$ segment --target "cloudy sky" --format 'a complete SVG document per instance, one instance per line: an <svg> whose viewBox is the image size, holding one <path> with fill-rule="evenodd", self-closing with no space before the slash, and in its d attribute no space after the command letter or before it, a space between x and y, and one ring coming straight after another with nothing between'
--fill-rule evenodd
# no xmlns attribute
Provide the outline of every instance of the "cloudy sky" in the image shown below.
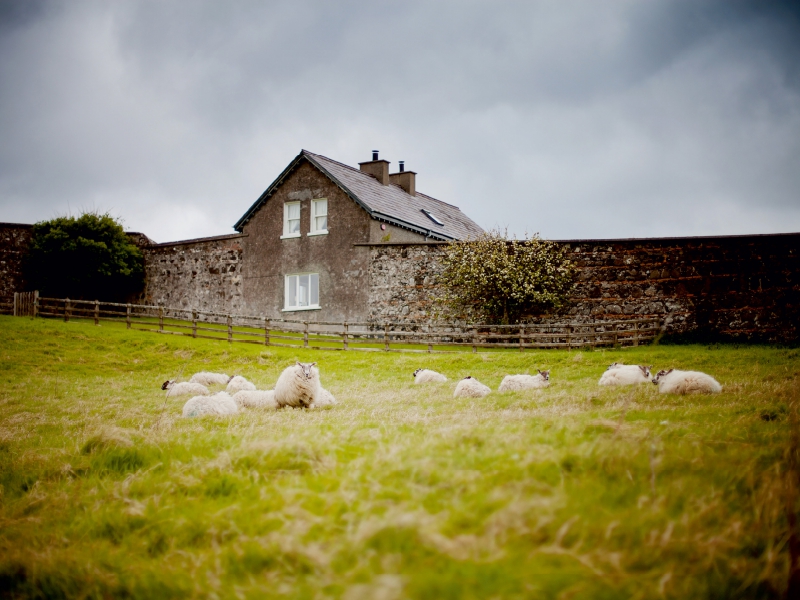
<svg viewBox="0 0 800 600"><path fill-rule="evenodd" d="M293 0L284 2L155 1L0 1L0 222L32 222L88 209L106 211L123 219L126 227L164 241L225 233L302 148L357 166L377 148L395 171L398 159L417 172L417 189L460 207L484 228L507 227L515 235L536 232L554 239L758 233L800 231L800 3L732 0L372 1Z"/></svg>

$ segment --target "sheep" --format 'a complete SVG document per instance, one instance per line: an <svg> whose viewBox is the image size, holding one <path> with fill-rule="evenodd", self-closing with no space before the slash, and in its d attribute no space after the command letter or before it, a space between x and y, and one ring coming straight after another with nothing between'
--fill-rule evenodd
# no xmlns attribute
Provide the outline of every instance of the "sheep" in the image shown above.
<svg viewBox="0 0 800 600"><path fill-rule="evenodd" d="M650 381L651 373L651 365L623 365L620 363L614 363L604 372L597 385L603 386L626 385L631 385Z"/></svg>
<svg viewBox="0 0 800 600"><path fill-rule="evenodd" d="M233 395L233 398L239 407L256 408L277 408L277 404L275 400L275 390L241 390Z"/></svg>
<svg viewBox="0 0 800 600"><path fill-rule="evenodd" d="M195 374L190 378L190 382L202 384L206 386L213 385L226 385L231 378L228 375L224 374L205 372L200 372Z"/></svg>
<svg viewBox="0 0 800 600"><path fill-rule="evenodd" d="M714 378L707 374L701 372L670 369L659 371L651 381L659 386L659 393L666 394L718 393L722 391L722 387Z"/></svg>
<svg viewBox="0 0 800 600"><path fill-rule="evenodd" d="M467 376L458 383L455 389L453 397L459 397L480 398L484 397L490 393L491 389L470 376Z"/></svg>
<svg viewBox="0 0 800 600"><path fill-rule="evenodd" d="M437 372L426 369L418 369L414 371L413 376L415 380L415 384L418 384L430 382L447 382L447 377Z"/></svg>
<svg viewBox="0 0 800 600"><path fill-rule="evenodd" d="M209 391L206 386L198 383L188 382L182 382L176 383L175 381L167 380L162 384L161 389L167 391L167 396L170 397L185 395L204 396L209 394Z"/></svg>
<svg viewBox="0 0 800 600"><path fill-rule="evenodd" d="M537 369L538 375L511 375L505 376L500 385L498 391L504 392L507 391L517 391L529 389L537 389L544 388L549 386L549 378L550 370L541 371Z"/></svg>
<svg viewBox="0 0 800 600"><path fill-rule="evenodd" d="M233 395L240 391L256 391L256 386L241 376L237 375L232 377L231 377L227 384L226 392Z"/></svg>
<svg viewBox="0 0 800 600"><path fill-rule="evenodd" d="M302 363L298 362L293 366L287 367L281 374L275 386L275 399L279 408L287 406L307 408L314 404L320 394L320 387L319 371L315 367L316 363Z"/></svg>
<svg viewBox="0 0 800 600"><path fill-rule="evenodd" d="M319 391L319 395L313 403L309 408L319 408L334 405L338 403L332 393L326 389L320 386Z"/></svg>
<svg viewBox="0 0 800 600"><path fill-rule="evenodd" d="M204 415L230 415L239 413L237 404L227 392L220 392L210 396L195 396L188 400L184 405L182 413L183 417L192 417Z"/></svg>

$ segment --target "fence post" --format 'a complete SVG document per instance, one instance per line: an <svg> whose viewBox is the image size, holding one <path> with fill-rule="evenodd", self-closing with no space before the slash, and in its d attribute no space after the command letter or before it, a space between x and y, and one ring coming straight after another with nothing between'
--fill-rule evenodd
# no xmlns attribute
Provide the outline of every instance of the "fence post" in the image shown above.
<svg viewBox="0 0 800 600"><path fill-rule="evenodd" d="M94 323L96 326L99 325L99 301L95 299L94 314Z"/></svg>
<svg viewBox="0 0 800 600"><path fill-rule="evenodd" d="M131 303L127 303L126 306L126 329L131 329Z"/></svg>
<svg viewBox="0 0 800 600"><path fill-rule="evenodd" d="M519 350L521 353L524 349L524 334L525 330L524 326L520 325L519 340Z"/></svg>
<svg viewBox="0 0 800 600"><path fill-rule="evenodd" d="M572 325L568 325L567 328L567 342L568 350L571 350L572 336L573 329Z"/></svg>
<svg viewBox="0 0 800 600"><path fill-rule="evenodd" d="M477 348L478 336L477 327L473 327L473 342L472 351L473 353L477 353Z"/></svg>
<svg viewBox="0 0 800 600"><path fill-rule="evenodd" d="M348 323L345 321L343 325L343 350L347 351L348 349Z"/></svg>
<svg viewBox="0 0 800 600"><path fill-rule="evenodd" d="M13 316L18 316L18 298L19 294L18 292L14 292L13 309Z"/></svg>
<svg viewBox="0 0 800 600"><path fill-rule="evenodd" d="M265 317L264 321L265 337L265 346L269 346L270 344L270 323L269 319Z"/></svg>
<svg viewBox="0 0 800 600"><path fill-rule="evenodd" d="M65 301L64 310L64 320L65 322L69 322L70 316L70 299L66 297Z"/></svg>
<svg viewBox="0 0 800 600"><path fill-rule="evenodd" d="M197 320L198 314L196 309L192 309L192 337L196 339L197 335Z"/></svg>
<svg viewBox="0 0 800 600"><path fill-rule="evenodd" d="M232 319L231 315L227 315L226 324L227 322L227 339L229 343L232 343Z"/></svg>
<svg viewBox="0 0 800 600"><path fill-rule="evenodd" d="M618 347L618 332L619 324L615 322L613 330L613 345L615 348Z"/></svg>
<svg viewBox="0 0 800 600"><path fill-rule="evenodd" d="M38 315L39 311L39 294L38 290L34 290L34 295L33 316L35 319Z"/></svg>
<svg viewBox="0 0 800 600"><path fill-rule="evenodd" d="M432 327L430 323L427 325L428 341L428 353L432 353L431 331Z"/></svg>
<svg viewBox="0 0 800 600"><path fill-rule="evenodd" d="M163 306L159 306L159 332L163 332Z"/></svg>
<svg viewBox="0 0 800 600"><path fill-rule="evenodd" d="M638 347L639 343L639 335L638 320L634 322L634 336L633 345Z"/></svg>
<svg viewBox="0 0 800 600"><path fill-rule="evenodd" d="M388 328L388 323L384 322L384 349L385 351L389 351L390 347L389 343Z"/></svg>
<svg viewBox="0 0 800 600"><path fill-rule="evenodd" d="M304 321L303 345L304 349L308 347L308 321Z"/></svg>

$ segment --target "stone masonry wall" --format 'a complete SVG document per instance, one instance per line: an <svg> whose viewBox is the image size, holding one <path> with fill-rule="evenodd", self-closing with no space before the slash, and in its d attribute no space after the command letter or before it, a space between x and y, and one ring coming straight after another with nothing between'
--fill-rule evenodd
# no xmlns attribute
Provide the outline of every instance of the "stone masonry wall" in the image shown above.
<svg viewBox="0 0 800 600"><path fill-rule="evenodd" d="M23 272L23 259L27 252L31 234L31 225L25 224L0 223L0 302L4 303L13 302L14 292L25 290L25 282Z"/></svg>
<svg viewBox="0 0 800 600"><path fill-rule="evenodd" d="M567 310L571 319L582 320L588 318L614 319L635 316L660 316L668 334L690 334L713 339L728 338L755 341L796 341L800 336L797 325L800 320L800 263L798 257L800 234L628 240L585 240L561 242L578 268L577 285ZM369 277L370 295L370 319L377 322L406 320L425 323L430 319L436 294L435 275L440 269L439 256L443 249L442 245L398 245L372 245Z"/></svg>
<svg viewBox="0 0 800 600"><path fill-rule="evenodd" d="M245 313L242 284L242 234L154 245L144 248L146 279L144 301L151 304L161 304L168 307L203 310L215 312Z"/></svg>

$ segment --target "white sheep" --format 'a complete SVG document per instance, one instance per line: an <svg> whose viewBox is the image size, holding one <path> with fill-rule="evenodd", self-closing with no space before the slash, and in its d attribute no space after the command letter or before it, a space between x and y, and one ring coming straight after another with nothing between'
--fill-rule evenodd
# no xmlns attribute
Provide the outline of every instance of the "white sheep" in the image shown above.
<svg viewBox="0 0 800 600"><path fill-rule="evenodd" d="M269 408L276 409L277 405L275 398L275 390L243 390L234 394L233 398L239 407L254 408Z"/></svg>
<svg viewBox="0 0 800 600"><path fill-rule="evenodd" d="M467 376L458 383L454 392L454 397L459 397L480 398L484 397L490 393L491 389L474 378Z"/></svg>
<svg viewBox="0 0 800 600"><path fill-rule="evenodd" d="M183 417L192 417L204 415L230 415L239 413L237 404L227 392L219 392L210 396L195 396L187 401L183 408Z"/></svg>
<svg viewBox="0 0 800 600"><path fill-rule="evenodd" d="M229 376L225 374L206 372L200 372L195 374L190 378L190 382L202 384L206 386L213 385L225 385L229 382L230 378Z"/></svg>
<svg viewBox="0 0 800 600"><path fill-rule="evenodd" d="M719 393L723 388L714 378L707 374L701 372L670 369L668 370L662 370L658 372L652 382L658 385L660 393L665 394Z"/></svg>
<svg viewBox="0 0 800 600"><path fill-rule="evenodd" d="M418 384L430 382L447 382L447 377L437 372L426 369L418 369L414 371L413 376L415 380L415 384Z"/></svg>
<svg viewBox="0 0 800 600"><path fill-rule="evenodd" d="M275 386L275 399L279 408L287 406L307 408L314 404L320 393L320 387L319 371L315 367L316 363L302 363L298 362L294 365L286 368L281 374Z"/></svg>
<svg viewBox="0 0 800 600"><path fill-rule="evenodd" d="M338 403L332 393L326 389L321 386L319 390L319 395L310 407L311 408L319 408L334 405Z"/></svg>
<svg viewBox="0 0 800 600"><path fill-rule="evenodd" d="M209 390L202 384L190 382L178 382L167 380L162 384L161 389L167 391L167 396L171 397L183 395L192 395L197 396L209 394Z"/></svg>
<svg viewBox="0 0 800 600"><path fill-rule="evenodd" d="M226 390L228 393L233 395L240 391L252 391L256 390L256 386L243 377L238 375L231 377L227 385Z"/></svg>
<svg viewBox="0 0 800 600"><path fill-rule="evenodd" d="M550 370L538 371L537 375L532 375L522 374L505 376L497 390L502 392L509 391L518 391L530 389L538 389L550 386L549 379Z"/></svg>
<svg viewBox="0 0 800 600"><path fill-rule="evenodd" d="M613 363L603 374L597 384L601 386L632 385L650 381L651 373L650 371L651 365L624 365L620 363Z"/></svg>

